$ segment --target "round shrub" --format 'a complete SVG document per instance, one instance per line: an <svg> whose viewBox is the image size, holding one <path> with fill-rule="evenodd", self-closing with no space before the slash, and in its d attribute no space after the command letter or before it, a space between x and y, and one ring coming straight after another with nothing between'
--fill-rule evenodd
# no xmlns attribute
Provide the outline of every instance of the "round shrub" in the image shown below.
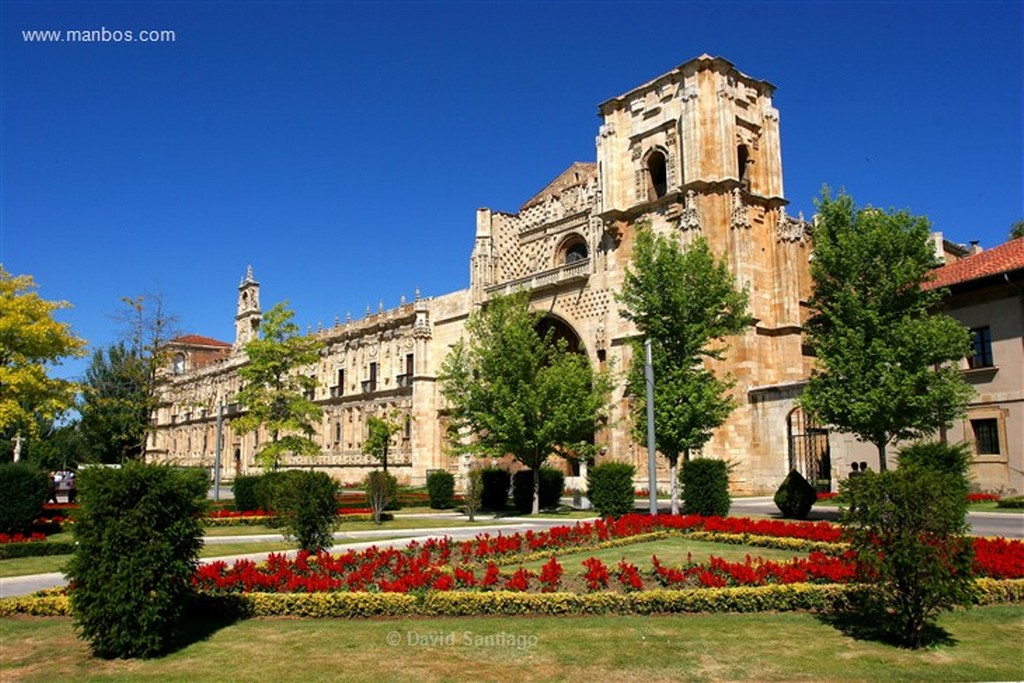
<svg viewBox="0 0 1024 683"><path fill-rule="evenodd" d="M252 511L260 509L257 501L256 486L260 479L260 475L240 475L235 478L232 487L235 509L239 511Z"/></svg>
<svg viewBox="0 0 1024 683"><path fill-rule="evenodd" d="M633 481L635 474L635 467L630 463L610 461L589 468L587 475L588 497L595 510L602 516L619 516L634 511L635 506Z"/></svg>
<svg viewBox="0 0 1024 683"><path fill-rule="evenodd" d="M774 495L774 501L785 518L805 520L817 499L817 493L815 489L799 472L794 469L787 476Z"/></svg>
<svg viewBox="0 0 1024 683"><path fill-rule="evenodd" d="M72 531L78 546L65 571L74 588L69 594L76 625L96 656L107 658L126 657L152 657L165 653L176 642L191 589L191 579L197 566L203 532L199 518L204 509L208 482L204 472L129 461L120 469L96 467L83 470L79 478L81 508Z"/></svg>
<svg viewBox="0 0 1024 683"><path fill-rule="evenodd" d="M481 474L483 487L481 504L483 509L497 512L505 509L508 498L511 481L511 476L508 471L500 468L489 467L482 469Z"/></svg>
<svg viewBox="0 0 1024 683"><path fill-rule="evenodd" d="M256 500L257 509L276 512L278 505L277 498L279 490L284 484L287 478L293 474L294 470L276 470L266 472L260 475L254 486L254 492Z"/></svg>
<svg viewBox="0 0 1024 683"><path fill-rule="evenodd" d="M557 507L564 489L564 475L561 471L548 467L541 467L539 471L539 509L546 509ZM513 501L516 509L523 513L532 513L533 499L533 470L521 470L512 477L513 487Z"/></svg>
<svg viewBox="0 0 1024 683"><path fill-rule="evenodd" d="M333 532L337 522L337 497L339 490L339 484L324 472L302 471L291 471L276 488L277 513L287 536L295 540L303 550L313 553L329 548L333 545Z"/></svg>
<svg viewBox="0 0 1024 683"><path fill-rule="evenodd" d="M729 510L730 502L728 483L729 467L725 461L708 458L696 458L682 464L679 476L685 512L689 514L697 514L707 516L726 516Z"/></svg>
<svg viewBox="0 0 1024 683"><path fill-rule="evenodd" d="M11 534L26 531L40 514L47 498L49 486L48 474L27 463L19 462L0 464L0 532Z"/></svg>
<svg viewBox="0 0 1024 683"><path fill-rule="evenodd" d="M454 502L455 482L455 478L451 473L444 470L436 470L429 474L426 481L427 485L429 500L429 504L432 509L448 509L453 507Z"/></svg>

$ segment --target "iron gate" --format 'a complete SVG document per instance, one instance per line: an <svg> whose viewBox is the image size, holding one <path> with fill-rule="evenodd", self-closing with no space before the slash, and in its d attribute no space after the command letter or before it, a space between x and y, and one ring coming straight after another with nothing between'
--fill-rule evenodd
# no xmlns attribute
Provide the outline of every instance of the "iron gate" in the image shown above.
<svg viewBox="0 0 1024 683"><path fill-rule="evenodd" d="M806 414L801 407L797 407L790 412L787 418L788 450L790 471L795 469L820 491L826 492L831 489L831 467L828 434L827 429L819 426L810 415Z"/></svg>

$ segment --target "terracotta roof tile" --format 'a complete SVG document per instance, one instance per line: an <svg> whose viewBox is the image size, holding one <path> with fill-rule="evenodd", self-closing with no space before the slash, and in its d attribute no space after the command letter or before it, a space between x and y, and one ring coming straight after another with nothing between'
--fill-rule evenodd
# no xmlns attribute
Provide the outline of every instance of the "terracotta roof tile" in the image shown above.
<svg viewBox="0 0 1024 683"><path fill-rule="evenodd" d="M190 334L181 336L172 339L172 343L184 345L197 346L231 347L231 344L208 337L195 334Z"/></svg>
<svg viewBox="0 0 1024 683"><path fill-rule="evenodd" d="M951 286L1024 268L1024 236L968 257L957 262L937 268L933 273L933 279L923 286L927 289Z"/></svg>

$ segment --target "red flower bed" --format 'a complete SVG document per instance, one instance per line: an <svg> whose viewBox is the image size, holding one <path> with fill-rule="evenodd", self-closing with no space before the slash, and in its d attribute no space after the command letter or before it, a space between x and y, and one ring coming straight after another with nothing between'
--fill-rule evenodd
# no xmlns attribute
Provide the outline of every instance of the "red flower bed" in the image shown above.
<svg viewBox="0 0 1024 683"><path fill-rule="evenodd" d="M652 516L637 514L553 528L548 531L490 535L481 533L474 539L456 543L446 538L412 543L401 549L370 548L362 552L350 551L339 555L299 553L295 560L272 554L263 567L245 559L230 566L218 561L200 567L193 583L202 590L238 592L310 592L334 590L404 592L419 590L452 590L457 588L529 590L534 583L541 591L557 591L563 579L564 569L553 556L538 575L521 568L504 576L494 560L509 556L553 550L591 547L600 542L670 529L715 531L723 533L786 537L833 543L840 541L840 528L824 522L811 523L690 516ZM628 563L620 563L615 575L620 590L643 590L648 575L660 585L672 587L761 585L803 582L838 583L865 580L851 550L837 556L818 552L785 563L748 557L744 562L730 562L713 556L707 564L687 563L679 567L665 567L654 555L651 570L643 571ZM975 539L975 575L999 578L1024 578L1024 541ZM592 557L584 560L579 578L590 591L608 589L612 573L602 561ZM481 573L478 563L487 563Z"/></svg>
<svg viewBox="0 0 1024 683"><path fill-rule="evenodd" d="M835 498L840 494L837 492L819 492L815 495L817 495L817 501L830 500Z"/></svg>
<svg viewBox="0 0 1024 683"><path fill-rule="evenodd" d="M0 533L0 544L11 543L38 542L46 541L46 535L42 533L34 532L27 535L19 533L11 535L4 533Z"/></svg>
<svg viewBox="0 0 1024 683"><path fill-rule="evenodd" d="M987 502L999 500L999 495L988 493L971 493L966 496L969 503Z"/></svg>
<svg viewBox="0 0 1024 683"><path fill-rule="evenodd" d="M234 510L218 509L209 512L206 517L215 519L232 518L268 517L275 514L269 511L257 510L238 511Z"/></svg>

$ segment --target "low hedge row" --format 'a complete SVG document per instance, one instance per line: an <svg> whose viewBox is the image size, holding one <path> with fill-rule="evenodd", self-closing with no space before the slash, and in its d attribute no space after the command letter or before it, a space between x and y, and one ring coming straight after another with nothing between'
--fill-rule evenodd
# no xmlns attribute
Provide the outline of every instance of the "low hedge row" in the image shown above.
<svg viewBox="0 0 1024 683"><path fill-rule="evenodd" d="M602 592L589 594L566 593L472 592L430 592L425 594L353 592L313 593L256 593L198 597L200 609L205 612L225 613L240 617L363 618L370 617L430 616L437 617L494 615L501 616L611 614L728 613L806 610L828 612L848 608L872 588L865 585L786 584L782 585L674 590L662 589L631 593ZM39 616L70 616L70 606L66 595L44 595L0 599L0 617L24 614ZM974 605L1024 604L1024 580L977 579Z"/></svg>
<svg viewBox="0 0 1024 683"><path fill-rule="evenodd" d="M732 534L720 532L694 531L683 533L685 537L700 541L745 545L801 552L811 552L818 551L830 554L840 552L846 548L847 544L815 541L805 539L745 534Z"/></svg>
<svg viewBox="0 0 1024 683"><path fill-rule="evenodd" d="M257 526L261 525L274 526L277 518L273 516L251 516L247 517L213 518L203 518L203 527L225 527L248 526ZM372 514L364 513L355 513L353 514L341 514L336 516L336 520L340 522L356 522L373 521ZM393 514L384 512L381 516L382 521L389 521L394 518Z"/></svg>
<svg viewBox="0 0 1024 683"><path fill-rule="evenodd" d="M52 541L39 542L9 543L0 544L0 560L30 557L39 557L72 554L75 549L75 544L71 541L60 542Z"/></svg>
<svg viewBox="0 0 1024 683"><path fill-rule="evenodd" d="M1014 509L1024 509L1024 496L1019 496L1017 497L1001 499L997 501L997 508Z"/></svg>

